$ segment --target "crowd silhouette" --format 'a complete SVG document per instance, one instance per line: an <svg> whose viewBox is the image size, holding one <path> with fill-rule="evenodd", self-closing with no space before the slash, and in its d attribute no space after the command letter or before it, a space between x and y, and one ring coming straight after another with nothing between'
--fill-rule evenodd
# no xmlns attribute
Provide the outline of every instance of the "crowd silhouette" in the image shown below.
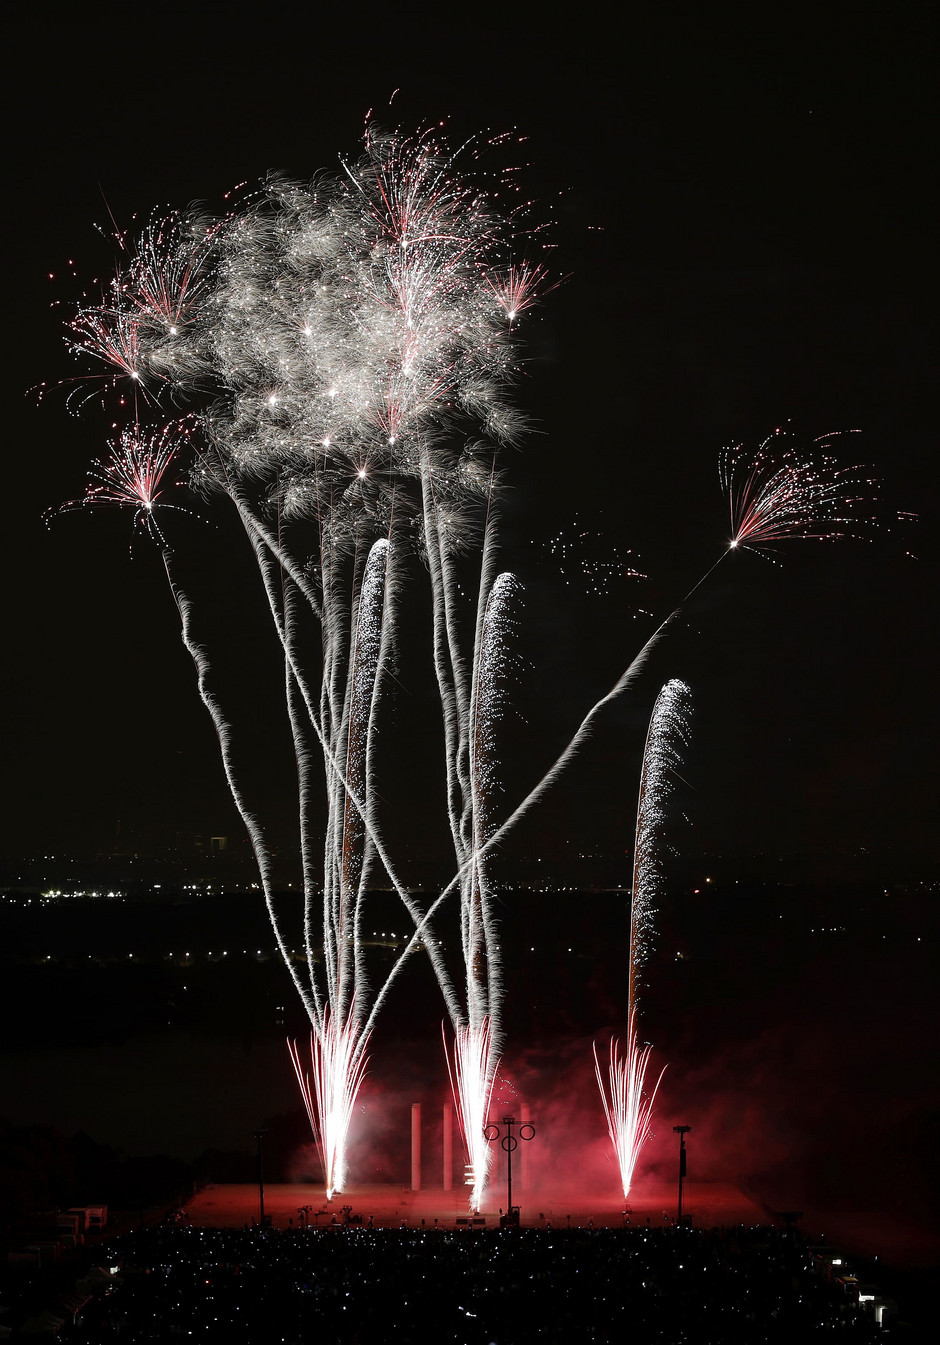
<svg viewBox="0 0 940 1345"><path fill-rule="evenodd" d="M169 1224L138 1229L111 1240L108 1253L119 1270L108 1293L96 1296L60 1337L75 1343L197 1341L230 1345L299 1345L313 1340L359 1342L446 1340L474 1345L516 1345L523 1341L636 1341L699 1345L788 1345L824 1337L863 1342L890 1337L852 1297L813 1270L806 1246L796 1231L762 1226L704 1230L677 1228L470 1230L375 1229L358 1224L222 1230Z"/></svg>

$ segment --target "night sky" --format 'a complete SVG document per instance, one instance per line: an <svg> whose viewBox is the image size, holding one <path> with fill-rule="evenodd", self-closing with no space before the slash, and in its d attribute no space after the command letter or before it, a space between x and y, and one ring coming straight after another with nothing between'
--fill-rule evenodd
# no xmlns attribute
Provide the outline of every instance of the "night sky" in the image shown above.
<svg viewBox="0 0 940 1345"><path fill-rule="evenodd" d="M432 9L416 6L331 8L270 5L235 18L227 6L96 7L68 12L39 4L22 11L10 67L20 72L12 114L6 281L15 294L8 334L5 715L5 854L98 854L125 843L158 849L179 832L237 832L209 725L198 699L156 554L122 514L70 514L44 524L43 512L83 492L87 462L102 450L110 415L93 402L77 420L54 387L39 404L29 388L79 375L61 340L68 307L111 266L111 248L93 227L197 200L221 209L226 191L275 167L303 178L355 152L367 109L388 125L448 119L455 142L474 130L515 128L526 136L527 190L553 219L556 270L570 276L523 328L527 372L516 397L536 430L508 459L505 552L527 587L505 802L527 789L652 629L642 610L663 616L719 554L728 532L715 466L724 443L759 440L786 420L807 438L835 428L858 431L844 451L882 478L885 516L912 509L917 525L878 528L871 543L788 544L771 564L751 554L728 558L564 783L506 851L522 864L627 849L644 722L661 680L679 675L691 684L697 712L685 770L686 854L795 856L805 872L852 875L873 858L879 873L928 877L936 860L937 472L929 375L927 52L926 6L869 5L776 10L753 27L696 7L656 6L655 17L610 20L599 6L571 7L560 21L527 7ZM390 832L419 869L445 863L446 844L420 772L437 751L426 659L415 648L396 707L396 760L409 763L389 776ZM253 731L263 739L272 827L292 806L278 746L280 677L263 644L258 590L242 558L216 566L221 613L237 620L236 653L259 692ZM566 584L544 544L577 520L600 558L631 552L648 580L615 582L606 598ZM224 548L237 541L224 527L184 528L186 544Z"/></svg>
<svg viewBox="0 0 940 1345"><path fill-rule="evenodd" d="M535 219L551 219L552 267L567 278L520 327L525 369L515 395L534 432L504 455L503 557L525 585L515 677L502 735L505 809L528 791L655 627L724 551L730 530L716 470L723 445L758 442L784 423L803 438L846 429L845 461L871 464L884 504L869 541L783 543L772 559L734 552L701 588L565 778L503 846L496 877L582 891L628 884L640 754L654 695L669 676L690 683L695 714L668 832L669 860L643 1022L668 1068L651 1162L672 1173L674 1122L695 1124L697 1175L761 1181L769 1199L824 1201L834 1172L853 1208L936 1210L920 1156L937 1152L938 1080L922 1057L936 1019L938 564L940 491L934 407L930 102L928 6L895 3L752 8L661 4L612 19L603 5L570 6L560 19L534 6L347 5L22 7L13 27L6 258L9 429L5 440L2 884L38 855L32 874L52 881L76 857L121 875L128 857L194 859L189 837L224 835L246 850L157 552L124 511L53 511L80 495L117 412L92 399L78 418L65 407L71 379L85 373L62 339L75 303L114 267L109 215L129 232L155 208L225 210L225 193L277 169L302 179L356 155L365 116L407 128L445 119L454 144L475 132L517 130ZM281 966L253 954L270 935L260 900L166 902L4 907L0 996L8 1097L0 1115L89 1132L134 1154L242 1147L270 1114L301 1116L282 1038L307 1026ZM507 954L507 1072L540 1110L544 1152L564 1172L586 1133L609 1164L589 1052L598 1032L623 1031L625 900L529 893L501 907ZM283 673L253 561L232 519L179 491L193 511L167 527L238 737L243 782L278 851L278 877L293 877L294 772L283 713ZM438 705L427 632L427 585L417 566L402 596L403 652L382 738L383 827L402 874L415 885L449 879ZM444 1098L439 995L425 961L416 958L377 1027L360 1155L372 1165L416 1097ZM579 533L612 580L603 595L563 572L549 540ZM246 951L230 982L208 954L220 940ZM391 1155L384 1176L397 1180L407 1158Z"/></svg>

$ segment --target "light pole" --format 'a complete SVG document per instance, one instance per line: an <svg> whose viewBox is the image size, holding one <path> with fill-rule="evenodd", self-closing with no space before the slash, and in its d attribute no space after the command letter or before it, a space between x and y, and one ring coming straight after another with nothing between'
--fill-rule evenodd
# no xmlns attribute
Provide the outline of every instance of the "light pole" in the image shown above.
<svg viewBox="0 0 940 1345"><path fill-rule="evenodd" d="M500 1124L489 1124L484 1129L484 1135L488 1142L492 1143L499 1139L502 1148L507 1154L507 1213L504 1226L518 1226L518 1213L512 1205L512 1154L517 1149L519 1140L529 1141L534 1137L535 1129L531 1123L526 1122L519 1126L519 1136L514 1135L512 1129L517 1124L513 1116L504 1116L501 1121L507 1132L501 1136Z"/></svg>
<svg viewBox="0 0 940 1345"><path fill-rule="evenodd" d="M266 1132L264 1129L258 1129L252 1132L257 1144L256 1168L259 1191L259 1226L264 1227L265 1220L264 1205L263 1160L263 1138Z"/></svg>
<svg viewBox="0 0 940 1345"><path fill-rule="evenodd" d="M685 1145L685 1136L692 1128L688 1125L673 1126L673 1131L679 1135L680 1139L678 1178L678 1193L677 1226L682 1226L682 1198L683 1180L686 1174L686 1159L687 1153Z"/></svg>

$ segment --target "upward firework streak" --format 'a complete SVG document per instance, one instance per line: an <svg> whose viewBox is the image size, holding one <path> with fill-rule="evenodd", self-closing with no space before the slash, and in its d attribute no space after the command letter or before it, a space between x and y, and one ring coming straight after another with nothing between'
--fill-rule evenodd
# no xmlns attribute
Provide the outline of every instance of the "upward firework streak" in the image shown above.
<svg viewBox="0 0 940 1345"><path fill-rule="evenodd" d="M499 1042L500 980L483 853L485 806L494 772L493 721L500 693L499 634L511 581L494 575L495 453L523 427L504 394L517 371L511 329L548 283L541 264L509 263L526 238L512 176L483 192L459 175L455 156L437 133L381 135L369 127L362 159L306 186L272 178L246 205L223 219L155 218L100 301L83 305L70 326L73 351L108 366L107 383L133 389L132 406L157 404L166 390L201 405L201 442L194 446L193 485L229 498L254 549L284 660L285 696L297 763L299 836L304 884L303 964L299 965L276 915L264 833L236 779L232 729L212 691L209 663L193 632L193 609L171 577L185 643L195 661L200 692L217 728L228 783L250 834L278 947L311 1020L310 1072L294 1046L291 1056L320 1146L328 1190L340 1190L345 1177L347 1129L362 1078L372 1021L388 987L370 988L361 930L365 897L374 866L382 865L423 937L454 1025L458 1105L468 1144L477 1155ZM422 909L400 882L382 840L373 787L376 727L394 641L397 590L405 556L414 537L429 569L433 604L434 660L444 714L448 814L461 880L465 996L457 994ZM105 463L96 465L84 504L128 504L172 559L152 516L173 450L166 430L153 433L134 422ZM467 653L457 577L458 560L477 521L484 528L478 608ZM315 758L322 755L327 802L322 868L318 876ZM305 627L311 616L319 623L322 664L311 669ZM487 437L460 450L444 443L472 426Z"/></svg>
<svg viewBox="0 0 940 1345"><path fill-rule="evenodd" d="M470 1205L479 1210L491 1162L491 1150L484 1133L502 1038L501 1015L503 984L484 848L490 827L491 795L497 783L496 722L503 705L508 664L507 637L512 626L511 608L519 585L512 574L502 573L494 581L484 604L481 599L482 620L478 624L468 726L469 790L465 792L459 855L469 853L470 862L462 883L461 929L466 982L467 1021L456 1022L451 1081L472 1175Z"/></svg>
<svg viewBox="0 0 940 1345"><path fill-rule="evenodd" d="M685 683L674 678L664 685L655 701L645 745L638 800L635 839L631 910L628 997L628 1015L632 1018L638 1002L641 970L649 954L655 913L654 902L661 880L660 850L661 832L680 761L679 751L687 736L690 691Z"/></svg>
<svg viewBox="0 0 940 1345"><path fill-rule="evenodd" d="M627 1044L624 1053L615 1038L611 1040L608 1072L606 1082L594 1047L597 1080L620 1173L624 1197L628 1198L639 1152L649 1136L652 1110L663 1071L648 1094L644 1089L651 1047L639 1047L636 1028L641 969L649 953L654 917L653 903L660 879L659 838L678 763L678 745L685 740L689 689L684 683L673 679L662 688L654 707L647 736L640 782L635 841L631 911L627 1008L628 1012Z"/></svg>

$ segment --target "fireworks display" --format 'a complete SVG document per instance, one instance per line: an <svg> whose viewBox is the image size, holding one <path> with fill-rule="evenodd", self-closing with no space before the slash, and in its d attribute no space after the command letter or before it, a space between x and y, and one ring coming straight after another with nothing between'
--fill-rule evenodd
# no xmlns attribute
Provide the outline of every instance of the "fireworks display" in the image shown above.
<svg viewBox="0 0 940 1345"><path fill-rule="evenodd" d="M420 948L431 961L454 1033L446 1058L472 1176L471 1207L480 1208L491 1158L483 1135L502 1046L503 977L488 857L510 828L539 800L587 740L603 708L627 689L680 609L661 622L611 690L592 707L551 769L501 822L494 806L500 778L498 730L512 664L510 649L520 584L498 568L499 451L526 428L508 394L521 369L514 337L521 317L553 286L512 173L492 175L485 190L464 175L459 158L477 155L473 143L454 154L439 129L386 134L368 126L362 157L305 184L274 176L226 217L155 216L135 244L118 237L126 262L98 300L81 304L68 332L74 354L99 367L133 419L92 469L87 495L68 504L126 506L160 546L201 695L218 735L226 778L251 840L278 949L311 1023L310 1068L292 1043L291 1059L320 1151L328 1193L341 1192L348 1173L347 1142L375 1020L405 962ZM194 637L191 602L174 577L171 547L155 521L184 455L192 489L232 505L257 562L283 667L284 696L297 770L297 834L305 894L301 960L275 909L269 842L235 775L231 725L213 688L208 655ZM402 882L384 840L375 785L379 728L413 556L421 560L430 590L432 662L442 714L444 801L457 875L442 892L422 900ZM656 842L684 723L686 687L671 681L657 699L643 758L633 887L626 1052L611 1044L608 1095L597 1071L626 1194L654 1099L643 1092L649 1052L636 1038L637 977L647 948L657 873ZM722 479L731 504L733 548L757 548L787 537L829 537L859 529L872 486L860 469L836 468L823 439L805 456L774 435L750 458L739 448L725 454ZM376 987L370 981L362 929L367 893L383 874L401 899L414 929L388 976ZM573 546L560 537L552 543L566 576L599 592L632 569L616 555L590 560L593 543L582 530ZM461 969L450 970L432 922L454 890L460 899ZM151 428L139 419L172 401L193 407L192 419Z"/></svg>

